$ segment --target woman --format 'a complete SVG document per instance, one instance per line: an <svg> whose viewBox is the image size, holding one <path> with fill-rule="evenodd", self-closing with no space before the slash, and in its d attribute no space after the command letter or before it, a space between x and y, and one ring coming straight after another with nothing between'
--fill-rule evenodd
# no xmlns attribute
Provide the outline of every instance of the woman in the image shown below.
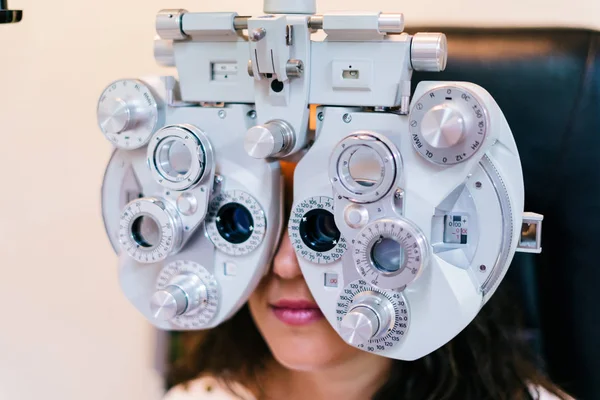
<svg viewBox="0 0 600 400"><path fill-rule="evenodd" d="M247 304L232 319L209 331L191 333L192 342L184 358L178 361L171 372L171 383L183 383L169 392L164 400L241 399L342 399L346 400L371 399L433 400L536 399L569 399L537 369L525 345L516 334L515 312L502 303L502 290L498 291L469 326L449 343L431 354L412 362L393 360L359 350L345 343L324 318L304 281L295 253L285 230L270 272L251 296ZM286 209L291 210L293 164L282 164L286 182Z"/></svg>

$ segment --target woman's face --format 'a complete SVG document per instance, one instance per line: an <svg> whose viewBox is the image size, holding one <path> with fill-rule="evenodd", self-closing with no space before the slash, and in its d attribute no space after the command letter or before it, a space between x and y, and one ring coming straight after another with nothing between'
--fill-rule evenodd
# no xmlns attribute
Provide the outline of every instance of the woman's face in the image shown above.
<svg viewBox="0 0 600 400"><path fill-rule="evenodd" d="M285 229L270 271L249 299L249 306L253 319L275 358L282 365L293 370L311 371L334 366L354 358L375 357L346 344L331 327L319 309L304 279L293 247ZM286 186L286 209L290 211L292 203L293 173L295 165L282 163Z"/></svg>

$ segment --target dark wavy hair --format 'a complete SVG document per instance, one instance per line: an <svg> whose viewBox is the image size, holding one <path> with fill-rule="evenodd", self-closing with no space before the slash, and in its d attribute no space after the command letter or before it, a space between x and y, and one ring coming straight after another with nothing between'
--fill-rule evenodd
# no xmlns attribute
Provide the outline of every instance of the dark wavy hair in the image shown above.
<svg viewBox="0 0 600 400"><path fill-rule="evenodd" d="M427 356L414 361L394 361L388 380L371 399L376 400L400 399L407 400L507 400L536 399L535 388L543 388L562 400L569 398L543 374L540 364L522 333L520 312L508 285L504 282L474 320L450 342ZM212 330L180 334L180 356L171 364L168 380L170 386L189 381L201 376L213 376L231 389L232 383L236 382L260 388L260 378L273 357L252 319L248 307L244 306L229 320Z"/></svg>

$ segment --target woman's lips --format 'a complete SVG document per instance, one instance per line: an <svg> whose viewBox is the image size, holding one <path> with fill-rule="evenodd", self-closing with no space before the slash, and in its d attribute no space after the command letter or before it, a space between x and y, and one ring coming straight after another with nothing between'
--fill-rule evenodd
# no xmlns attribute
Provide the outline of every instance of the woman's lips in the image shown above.
<svg viewBox="0 0 600 400"><path fill-rule="evenodd" d="M316 321L324 317L317 304L313 302L302 300L281 300L270 306L275 316L281 321L289 325L296 326L306 325Z"/></svg>

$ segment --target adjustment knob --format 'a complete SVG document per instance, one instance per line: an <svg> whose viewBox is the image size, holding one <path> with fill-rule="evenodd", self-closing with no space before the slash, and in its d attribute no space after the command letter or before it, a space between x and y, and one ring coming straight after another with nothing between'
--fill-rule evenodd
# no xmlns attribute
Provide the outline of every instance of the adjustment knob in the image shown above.
<svg viewBox="0 0 600 400"><path fill-rule="evenodd" d="M367 291L357 295L354 299L351 307L343 318L340 324L340 334L345 341L355 346L361 345L365 345L372 339L386 334L393 324L394 314L394 307L391 301L381 294L374 291Z"/></svg>
<svg viewBox="0 0 600 400"><path fill-rule="evenodd" d="M107 139L113 143L116 147L128 150L139 148L147 144L150 138L162 121L163 117L163 111L149 87L139 80L121 80L113 83L106 88L100 97L97 108L97 120L100 129Z"/></svg>
<svg viewBox="0 0 600 400"><path fill-rule="evenodd" d="M411 50L411 59L412 67L415 71L438 72L442 71L446 68L447 60L447 40L445 35L441 33L417 33L412 37Z"/></svg>
<svg viewBox="0 0 600 400"><path fill-rule="evenodd" d="M118 134L123 132L130 126L132 121L130 109L125 101L119 98L110 98L106 100L98 110L98 122L102 131L107 134Z"/></svg>
<svg viewBox="0 0 600 400"><path fill-rule="evenodd" d="M367 344L370 339L378 332L380 323L377 314L372 309L365 307L356 307L343 318L340 327L340 333L345 341L355 346Z"/></svg>
<svg viewBox="0 0 600 400"><path fill-rule="evenodd" d="M465 125L463 115L457 110L447 104L443 104L434 107L424 114L421 124L421 132L426 142L432 147L438 149L445 149L456 145L464 139L465 135Z"/></svg>
<svg viewBox="0 0 600 400"><path fill-rule="evenodd" d="M476 94L464 87L458 86L440 86L426 92L419 98L414 98L409 117L409 128L415 150L427 160L440 165L451 165L464 162L480 150L483 144L487 133L488 121L487 111L483 103Z"/></svg>
<svg viewBox="0 0 600 400"><path fill-rule="evenodd" d="M277 156L285 156L295 144L295 136L292 127L284 121L280 120L274 120L261 125L254 126L247 131L244 142L244 147L247 153L253 158L262 159Z"/></svg>
<svg viewBox="0 0 600 400"><path fill-rule="evenodd" d="M157 291L152 297L150 306L152 314L156 319L167 321L184 314L191 314L199 311L207 304L207 288L203 281L196 275L191 273L185 273L174 277L167 286L162 289Z"/></svg>

